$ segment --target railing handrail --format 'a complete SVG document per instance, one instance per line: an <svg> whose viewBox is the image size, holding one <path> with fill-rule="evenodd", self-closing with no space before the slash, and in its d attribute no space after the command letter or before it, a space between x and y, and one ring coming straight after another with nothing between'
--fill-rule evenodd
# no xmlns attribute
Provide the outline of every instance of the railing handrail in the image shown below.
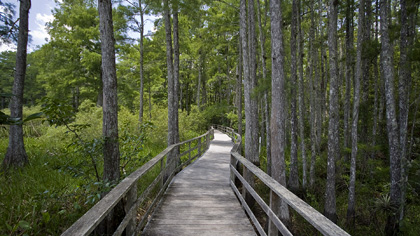
<svg viewBox="0 0 420 236"><path fill-rule="evenodd" d="M320 232L324 235L339 235L348 236L349 234L322 214L298 197L248 160L239 154L237 151L241 146L242 141L241 136L231 128L218 125L216 126L220 131L227 130L228 134L237 136L232 138L236 142L231 152L231 158L242 164L249 171L263 182L268 188L282 199L299 214L303 217ZM237 163L236 164L231 161L230 170L231 168L231 176L234 176L240 180L245 187L257 201L266 213L270 220L272 220L277 229L286 235L291 235L291 234L270 208L255 191L245 180L236 169ZM231 186L243 205L257 229L261 235L266 235L264 231L254 215L239 192L235 185L235 181L231 180Z"/></svg>
<svg viewBox="0 0 420 236"><path fill-rule="evenodd" d="M134 217L127 214L129 213L134 213L132 208L136 207L137 197L137 181L157 164L163 161L165 156L166 156L176 147L189 143L198 140L197 145L194 147L189 146L190 149L179 155L183 155L190 154L189 160L172 170L171 177L172 177L177 170L201 155L201 138L206 137L205 149L208 149L210 141L214 135L214 131L211 127L206 133L192 139L175 144L169 146L149 161L125 178L106 195L71 226L66 231L62 233L62 236L73 235L88 235L96 229L96 228L114 208L121 200L124 197L128 195L130 191L135 192L135 199L126 211L126 217L121 221L126 224L119 227L118 233L113 235L119 235L129 223L126 218ZM191 152L196 149L198 149L197 155L191 158ZM165 163L165 170L161 165L161 174L167 169L168 165ZM171 181L171 178L169 178L162 187L163 188ZM162 177L160 174L157 178ZM164 188L160 192L164 192Z"/></svg>

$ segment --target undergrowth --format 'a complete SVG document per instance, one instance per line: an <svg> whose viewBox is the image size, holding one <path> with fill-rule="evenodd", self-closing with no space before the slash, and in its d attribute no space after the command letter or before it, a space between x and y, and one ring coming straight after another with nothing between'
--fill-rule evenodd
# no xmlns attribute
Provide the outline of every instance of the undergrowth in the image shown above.
<svg viewBox="0 0 420 236"><path fill-rule="evenodd" d="M59 235L100 199L100 193L106 188L112 187L97 178L92 163L93 159L96 163L99 177L102 176L103 163L102 158L102 109L91 102L85 101L80 105L79 110L68 125L74 128L80 137L79 140L72 131L64 125L55 125L40 119L30 121L23 125L25 146L29 159L30 164L21 169L13 169L6 172L0 172L0 235ZM121 178L125 177L155 156L166 147L167 133L167 109L154 106L152 119L139 126L138 121L138 114L124 107L119 108L119 123ZM190 139L204 133L206 129L206 123L200 114L194 110L188 116L185 111L179 113L180 140ZM8 126L0 126L0 158L4 157L8 143ZM140 191L153 181L158 172L152 170L149 175L142 179L138 185ZM24 116L38 112L44 108L38 106L24 109ZM9 110L3 110L7 115Z"/></svg>

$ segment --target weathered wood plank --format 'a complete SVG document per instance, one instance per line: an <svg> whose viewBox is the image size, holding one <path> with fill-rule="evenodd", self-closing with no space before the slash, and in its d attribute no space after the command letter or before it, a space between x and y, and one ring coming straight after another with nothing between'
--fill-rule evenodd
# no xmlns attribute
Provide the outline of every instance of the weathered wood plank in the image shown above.
<svg viewBox="0 0 420 236"><path fill-rule="evenodd" d="M249 225L250 223L248 219L246 218L231 218L229 219L152 219L151 222L152 224L163 225Z"/></svg>
<svg viewBox="0 0 420 236"><path fill-rule="evenodd" d="M209 150L200 158L191 165L182 170L175 178L167 190L158 208L147 225L142 235L224 235L257 235L252 227L250 222L229 185L229 174L230 152L233 145L230 138L217 132L215 133L215 141L212 141Z"/></svg>
<svg viewBox="0 0 420 236"><path fill-rule="evenodd" d="M159 226L154 226L147 231L141 234L147 236L181 236L179 235L186 236L213 236L217 235L230 236L256 236L255 232L249 230L249 226L239 225L157 225Z"/></svg>
<svg viewBox="0 0 420 236"><path fill-rule="evenodd" d="M183 209L183 215L182 219L186 220L191 219L209 220L214 219L221 219L242 218L247 217L243 211L235 211L235 209L227 208L216 208L209 211L203 211L202 209L192 208L194 209ZM161 210L163 209L159 209L154 213L154 217L161 219L175 219L179 217L179 211L174 209L168 209L165 211ZM230 210L234 210L233 212Z"/></svg>

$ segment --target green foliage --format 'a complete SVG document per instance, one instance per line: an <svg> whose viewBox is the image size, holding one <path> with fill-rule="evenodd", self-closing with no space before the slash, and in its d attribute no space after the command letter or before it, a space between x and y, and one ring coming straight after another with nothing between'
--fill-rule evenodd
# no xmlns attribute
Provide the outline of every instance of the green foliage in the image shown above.
<svg viewBox="0 0 420 236"><path fill-rule="evenodd" d="M73 107L64 101L57 99L45 97L40 101L43 102L42 109L41 109L50 125L54 125L55 127L68 125L68 124L72 123L75 119L75 113Z"/></svg>
<svg viewBox="0 0 420 236"><path fill-rule="evenodd" d="M230 110L230 106L228 104L224 103L216 103L216 104L206 107L204 111L203 110L203 114L206 119L207 124L220 124L224 125L229 126L227 115L227 114Z"/></svg>

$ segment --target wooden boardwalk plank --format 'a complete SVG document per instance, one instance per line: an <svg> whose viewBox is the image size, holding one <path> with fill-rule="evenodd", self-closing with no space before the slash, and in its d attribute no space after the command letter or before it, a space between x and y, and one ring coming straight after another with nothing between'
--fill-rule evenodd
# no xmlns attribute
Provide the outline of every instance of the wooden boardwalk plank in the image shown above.
<svg viewBox="0 0 420 236"><path fill-rule="evenodd" d="M197 235L201 236L214 235L232 235L255 236L256 234L249 220L229 185L229 171L230 151L233 145L229 137L215 130L215 139L213 140L209 149L203 156L191 165L187 167L176 176L167 190L158 208L147 225L142 235L154 236L161 235L165 236L180 235Z"/></svg>

